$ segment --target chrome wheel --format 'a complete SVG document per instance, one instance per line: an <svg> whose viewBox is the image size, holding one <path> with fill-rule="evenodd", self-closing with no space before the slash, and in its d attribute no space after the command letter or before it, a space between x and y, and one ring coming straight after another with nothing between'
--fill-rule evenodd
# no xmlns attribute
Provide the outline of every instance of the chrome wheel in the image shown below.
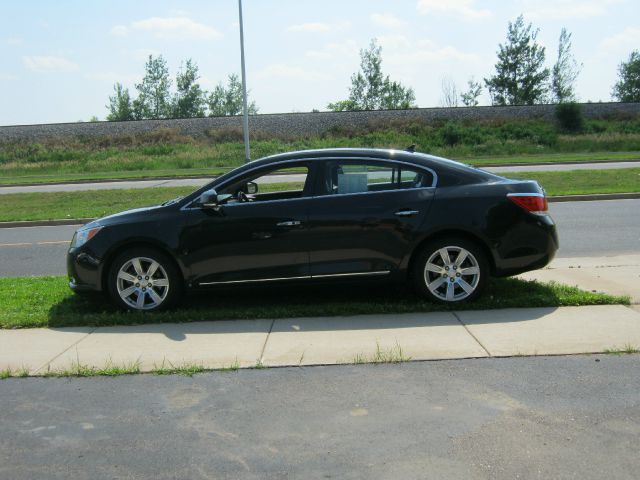
<svg viewBox="0 0 640 480"><path fill-rule="evenodd" d="M169 291L169 278L165 269L156 261L150 258L142 257L135 257L124 263L118 272L117 277L117 292L124 303L134 310L151 310L160 306L165 300Z"/></svg>
<svg viewBox="0 0 640 480"><path fill-rule="evenodd" d="M438 299L448 302L462 301L474 293L480 281L480 266L478 261L472 253L462 247L446 246L434 252L428 259L425 265L424 272L425 283L429 291Z"/></svg>

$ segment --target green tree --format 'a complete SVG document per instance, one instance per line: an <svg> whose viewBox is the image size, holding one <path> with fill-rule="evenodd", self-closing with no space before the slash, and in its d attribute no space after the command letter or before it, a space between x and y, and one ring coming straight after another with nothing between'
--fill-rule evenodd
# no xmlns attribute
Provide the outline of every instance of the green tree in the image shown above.
<svg viewBox="0 0 640 480"><path fill-rule="evenodd" d="M467 90L461 94L461 98L462 102L465 106L470 107L477 106L479 103L479 98L482 92L482 88L481 84L472 77L467 82L468 86Z"/></svg>
<svg viewBox="0 0 640 480"><path fill-rule="evenodd" d="M548 88L547 84L550 74L549 69L544 67L545 59L545 48L537 43L538 29L533 30L531 22L526 26L521 14L514 23L509 22L506 44L499 44L498 60L495 66L495 74L485 81L494 105L532 105L544 101Z"/></svg>
<svg viewBox="0 0 640 480"><path fill-rule="evenodd" d="M397 109L406 109L414 107L415 97L413 89L403 86L400 82L391 81L388 75L384 76L382 69L382 47L377 45L377 41L372 39L368 49L361 49L360 54L361 60L359 72L353 74L351 78L351 85L348 99L329 104L328 108L333 111L356 110Z"/></svg>
<svg viewBox="0 0 640 480"><path fill-rule="evenodd" d="M574 58L572 52L571 33L568 33L566 29L562 28L559 39L557 60L552 69L551 84L551 90L552 100L556 103L574 102L576 99L574 85L582 67Z"/></svg>
<svg viewBox="0 0 640 480"><path fill-rule="evenodd" d="M106 118L109 121L117 121L134 120L134 113L131 98L128 89L124 88L122 84L118 82L114 86L114 95L109 97L109 105L107 105L109 112Z"/></svg>
<svg viewBox="0 0 640 480"><path fill-rule="evenodd" d="M229 116L238 115L243 113L243 95L242 84L237 74L231 74L228 78L228 82L226 88L222 83L218 84L208 96L206 101L209 111L209 116ZM258 109L254 101L248 102L248 114L258 114Z"/></svg>
<svg viewBox="0 0 640 480"><path fill-rule="evenodd" d="M614 98L621 102L640 102L640 51L634 50L630 55L627 62L622 62L619 66L618 72L619 78L618 82L614 85L612 94Z"/></svg>
<svg viewBox="0 0 640 480"><path fill-rule="evenodd" d="M198 69L197 65L189 58L176 76L176 87L177 91L174 96L172 110L172 116L179 118L203 117L205 113L204 111L205 103L205 93L197 82L199 78Z"/></svg>
<svg viewBox="0 0 640 480"><path fill-rule="evenodd" d="M145 65L145 75L141 83L136 85L138 96L133 103L135 117L138 119L156 119L171 117L171 96L170 92L171 84L167 62L161 55L155 58L150 54Z"/></svg>

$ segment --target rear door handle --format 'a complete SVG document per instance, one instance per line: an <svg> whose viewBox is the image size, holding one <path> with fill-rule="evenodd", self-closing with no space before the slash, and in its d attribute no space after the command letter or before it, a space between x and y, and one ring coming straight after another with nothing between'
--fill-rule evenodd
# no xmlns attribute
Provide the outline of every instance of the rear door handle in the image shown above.
<svg viewBox="0 0 640 480"><path fill-rule="evenodd" d="M417 215L420 213L418 210L400 210L395 213L396 216L403 217L409 217Z"/></svg>
<svg viewBox="0 0 640 480"><path fill-rule="evenodd" d="M277 223L277 227L293 227L301 225L301 221L295 220L291 220L289 221L285 221Z"/></svg>

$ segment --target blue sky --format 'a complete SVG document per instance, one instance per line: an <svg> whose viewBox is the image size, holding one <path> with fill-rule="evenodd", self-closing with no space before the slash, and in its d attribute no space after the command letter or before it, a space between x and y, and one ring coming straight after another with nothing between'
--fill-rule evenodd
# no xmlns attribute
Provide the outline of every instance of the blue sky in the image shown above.
<svg viewBox="0 0 640 480"><path fill-rule="evenodd" d="M566 27L573 35L574 54L584 67L576 85L580 100L609 101L618 65L634 49L640 49L640 2L636 0L307 0L244 0L248 85L262 113L301 111L325 108L328 102L346 98L351 74L359 67L358 51L375 36L383 47L383 68L391 77L415 88L418 106L428 107L440 105L442 78L449 77L462 89L471 75L480 80L492 72L498 44L505 40L507 24L521 13L540 30L539 41L547 47L547 64L552 65L561 28ZM93 114L104 120L108 96L117 80L132 89L141 78L148 53L165 55L173 77L184 59L193 58L200 68L202 86L209 90L230 73L240 71L236 0L93 0L0 0L0 125L88 120ZM485 93L481 103L490 102Z"/></svg>

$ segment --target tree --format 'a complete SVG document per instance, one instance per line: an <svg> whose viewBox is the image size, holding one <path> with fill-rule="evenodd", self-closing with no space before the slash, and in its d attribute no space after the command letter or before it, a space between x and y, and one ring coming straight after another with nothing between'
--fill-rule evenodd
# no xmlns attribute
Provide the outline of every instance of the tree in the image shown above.
<svg viewBox="0 0 640 480"><path fill-rule="evenodd" d="M124 88L122 84L118 82L114 86L114 95L109 97L109 104L107 106L109 113L106 117L108 121L117 121L134 120L134 113L132 103L128 89Z"/></svg>
<svg viewBox="0 0 640 480"><path fill-rule="evenodd" d="M627 62L623 62L619 65L618 72L619 78L618 82L614 85L612 94L619 102L640 102L640 51L634 50L630 55Z"/></svg>
<svg viewBox="0 0 640 480"><path fill-rule="evenodd" d="M468 107L473 107L479 104L478 98L480 97L482 90L482 85L472 77L468 81L468 90L461 94L462 103Z"/></svg>
<svg viewBox="0 0 640 480"><path fill-rule="evenodd" d="M459 99L456 83L449 77L443 77L441 83L442 95L440 103L442 107L457 107Z"/></svg>
<svg viewBox="0 0 640 480"><path fill-rule="evenodd" d="M145 65L145 75L141 83L135 86L138 92L138 96L133 103L135 117L138 119L155 119L166 118L171 115L171 100L170 92L171 82L166 60L161 55L155 58L150 54Z"/></svg>
<svg viewBox="0 0 640 480"><path fill-rule="evenodd" d="M203 117L205 113L204 111L205 103L205 93L197 82L199 77L197 65L189 58L186 63L176 77L176 85L177 91L174 97L172 109L173 116L179 118Z"/></svg>
<svg viewBox="0 0 640 480"><path fill-rule="evenodd" d="M525 25L523 16L521 14L514 23L509 22L506 44L499 44L498 60L495 66L495 75L484 80L492 99L493 105L532 105L544 101L547 90L547 84L550 74L549 69L544 67L545 57L545 49L536 42L539 29L532 30L532 24Z"/></svg>
<svg viewBox="0 0 640 480"><path fill-rule="evenodd" d="M209 116L229 116L238 115L243 113L243 91L241 82L237 74L231 74L228 78L228 82L226 87L220 82L209 95L206 100L209 110ZM258 114L258 109L254 101L248 102L248 114Z"/></svg>
<svg viewBox="0 0 640 480"><path fill-rule="evenodd" d="M551 88L552 100L556 103L572 102L576 100L574 85L582 67L574 58L572 52L571 33L568 33L566 29L562 28L559 39L557 60L552 69Z"/></svg>
<svg viewBox="0 0 640 480"><path fill-rule="evenodd" d="M348 99L329 104L328 108L333 111L354 110L403 109L414 108L415 96L413 89L403 86L400 82L391 81L388 75L384 76L382 70L382 47L377 45L377 41L372 39L368 49L361 49L360 54L361 60L359 72L353 74L351 78L351 85Z"/></svg>

